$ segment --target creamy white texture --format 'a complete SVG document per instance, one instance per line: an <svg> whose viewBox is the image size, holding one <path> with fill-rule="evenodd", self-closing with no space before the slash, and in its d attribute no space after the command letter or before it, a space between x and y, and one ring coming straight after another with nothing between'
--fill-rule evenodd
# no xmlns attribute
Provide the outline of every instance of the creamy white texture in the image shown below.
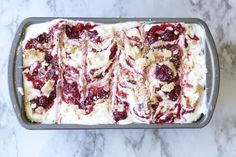
<svg viewBox="0 0 236 157"><path fill-rule="evenodd" d="M98 103L94 106L94 110L88 115L85 115L83 110L77 108L79 107L72 104L68 104L64 102L62 102L59 106L59 117L57 123L62 124L74 124L72 123L88 125L99 124L110 124L114 123L110 110L111 110L110 106L109 104L111 103L104 101L106 102L102 102Z"/></svg>
<svg viewBox="0 0 236 157"><path fill-rule="evenodd" d="M205 87L206 83L206 72L207 74L205 55L206 52L204 51L205 45L205 40L204 31L201 26L194 24L190 25L186 25L187 29L187 33L189 33L192 37L195 35L199 37L199 39L196 43L196 41L192 41L192 43L188 43L189 45L189 51L191 52L191 56L189 60L183 63L186 64L192 67L187 77L185 78L195 87L190 90L186 88L183 89L186 95L188 95L193 101L192 105L193 104L197 102L195 111L193 113L185 114L184 117L185 118L187 123L198 120L198 119L201 115L201 113L203 114L207 114L207 110L208 110L207 106L206 95L206 90L202 89L200 89L205 91L198 91L198 89L197 88L199 84L203 89ZM197 95L199 99L196 99Z"/></svg>
<svg viewBox="0 0 236 157"><path fill-rule="evenodd" d="M95 44L92 42L88 42L86 64L87 62L87 71L98 68L102 68L97 73L106 69L113 62L109 59L110 55L110 49L116 41L121 50L118 62L123 66L132 72L137 72L144 75L144 70L148 67L147 81L142 81L145 79L140 75L134 76L137 81L137 85L132 85L129 83L129 88L118 87L127 93L127 99L130 111L127 112L127 118L118 122L118 124L143 123L150 123L152 117L146 118L141 118L133 112L139 112L140 116L144 116L148 110L148 100L155 102L157 94L164 99L160 104L165 112L169 106L173 106L176 102L170 101L164 92L169 92L173 90L175 85L171 83L164 84L159 93L153 93L155 88L159 88L162 82L154 78L155 68L157 62L167 65L176 76L177 72L174 67L173 63L168 61L171 56L171 51L165 49L161 52L149 51L145 52L138 47L131 45L129 37L135 36L143 42L143 31L147 31L156 24L133 22L112 24L99 24L95 28L100 36L104 39L102 44ZM197 120L201 114L206 114L207 110L206 105L206 90L204 90L206 82L206 74L207 72L205 60L204 42L205 42L204 32L200 25L192 24L182 24L186 30L185 35L180 36L179 43L184 48L184 37L187 39L188 47L183 49L182 65L181 69L184 74L183 79L192 84L193 88L189 88L185 86L182 87L182 91L189 100L181 96L181 102L183 105L188 103L195 108L194 112L184 114L182 119L175 119L175 123L190 123ZM110 100L105 100L105 102L95 103L93 110L90 115L85 115L83 110L76 105L64 102L59 94L54 101L55 104L47 111L43 111L43 115L40 120L35 119L31 117L33 121L38 121L43 123L76 124L84 124L88 125L99 124L107 124L114 123L112 107L114 107ZM63 58L63 63L80 69L84 63L83 57L84 45L74 40L67 39L61 50ZM60 21L59 19L47 23L35 24L29 26L26 30L25 38L22 43L25 45L29 39L34 38L43 32L48 32L50 27ZM31 66L37 61L43 61L45 56L36 50L25 50L24 57L24 66ZM25 92L25 99L30 100L41 95L40 91L33 88L31 83L24 78L24 90L30 92ZM53 82L48 81L41 89L42 93L47 96L53 91ZM126 63L130 55L134 60L134 68L132 68ZM144 104L143 109L139 111L137 104ZM71 24L75 24L79 21L64 20ZM195 34L200 40L190 40ZM97 53L92 52L92 47L101 52ZM164 41L157 41L155 45L161 45ZM140 26L144 26L142 31L135 28ZM70 57L66 58L66 52L70 52ZM124 42L123 48L121 45L119 39ZM82 76L78 82L83 83ZM110 80L107 75L104 80ZM117 31L123 32L117 35ZM124 109L118 104L118 108ZM144 52L147 57L144 59ZM189 51L191 55L186 55ZM55 53L59 50L54 49ZM126 78L121 78L125 81ZM171 30L173 28L166 28ZM82 73L81 68L79 72ZM97 83L101 85L104 83ZM165 118L165 114L164 116L160 118ZM163 59L160 61L160 57ZM28 110L26 112L32 112Z"/></svg>

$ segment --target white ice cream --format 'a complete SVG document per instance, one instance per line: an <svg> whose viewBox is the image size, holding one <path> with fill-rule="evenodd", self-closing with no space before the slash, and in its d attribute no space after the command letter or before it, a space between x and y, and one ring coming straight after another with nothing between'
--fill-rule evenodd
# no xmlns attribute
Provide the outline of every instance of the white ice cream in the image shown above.
<svg viewBox="0 0 236 157"><path fill-rule="evenodd" d="M145 52L147 57L143 58L144 54L138 47L131 46L126 36L130 37L135 36L143 41L142 31L148 31L153 24L134 22L128 22L130 23L108 24L99 24L97 27L98 34L102 36L104 43L100 45L87 42L88 48L81 47L78 45L73 47L77 41L75 40L67 40L62 50L64 56L66 51L71 51L71 59L64 59L65 63L74 67L81 67L84 63L82 52L91 48L95 48L98 50L105 50L100 53L89 52L86 59L88 71L95 68L104 67L108 66L111 62L109 59L110 48L109 44L116 42L118 43L119 53L121 53L119 61L115 61L116 65L121 64L126 68L133 72L137 72L146 75L144 71L147 68L151 72L147 75L147 79L145 83L138 82L142 87L134 86L129 89L122 89L127 92L127 102L129 103L130 111L128 112L128 116L125 120L121 120L117 123L122 125L132 123L150 123L151 119L143 119L134 114L133 108L137 108L138 103L148 104L147 100L157 101L154 97L153 90L160 86L160 81L154 78L155 65L157 61L173 69L171 63L167 60L171 57L171 53L164 49L163 52L150 51ZM176 123L190 123L197 120L201 114L207 114L206 97L206 90L202 89L206 86L206 74L207 72L205 58L205 41L204 30L198 24L188 24L180 23L185 27L186 31L185 35L180 37L179 45L182 45L183 55L181 69L184 74L183 79L190 83L194 88L189 88L185 86L182 87L183 93L188 97L188 101L181 97L181 102L183 106L189 103L196 109L193 113L185 114L181 118L174 121ZM44 123L75 124L84 124L88 125L99 124L108 124L115 123L113 116L113 107L112 100L105 100L105 102L96 103L92 112L88 115L84 115L83 111L73 104L68 104L61 100L60 95L55 99L53 107L46 112L44 111L41 117L39 116L34 119L34 115L30 107L36 107L28 102L33 99L33 98L40 95L40 91L33 88L31 83L24 78L24 89L26 109L27 114L30 114L29 118L33 121ZM44 32L48 32L50 27L62 19L58 19L47 23L33 24L27 27L22 45L25 45L29 39L37 37L40 34ZM34 50L24 50L24 66L33 66L34 62L44 60L44 55ZM164 107L173 106L176 102L169 101L163 93L164 92L170 92L174 87L172 83L163 85L159 94L164 100L159 104ZM42 90L44 95L48 96L53 89L48 87L48 84L53 84L49 80ZM128 66L125 60L129 56L134 59L134 67L133 69ZM189 35L191 36L195 35L199 37L199 41L190 40ZM184 36L187 39L189 47L184 48ZM135 74L135 80L140 80L145 79ZM69 20L68 23L74 24L79 21L73 21ZM164 54L162 61L159 60L160 54ZM144 30L137 30L136 27L142 27ZM158 41L155 45L163 44L162 42ZM144 110L139 112L144 115L145 110ZM191 51L190 57L186 54ZM54 54L59 50L56 48ZM174 70L175 75L178 73ZM143 93L139 91L143 89ZM121 41L125 44L123 46Z"/></svg>

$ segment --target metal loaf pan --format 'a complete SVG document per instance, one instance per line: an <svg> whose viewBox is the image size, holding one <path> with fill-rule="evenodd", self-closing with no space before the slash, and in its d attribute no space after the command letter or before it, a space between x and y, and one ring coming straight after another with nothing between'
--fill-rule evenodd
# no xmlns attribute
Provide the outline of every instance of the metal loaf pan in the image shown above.
<svg viewBox="0 0 236 157"><path fill-rule="evenodd" d="M205 22L199 19L193 18L81 18L59 17L56 18L52 17L31 17L23 20L18 29L12 44L9 60L8 79L9 88L12 105L13 105L17 118L22 126L28 129L44 130L51 129L133 129L156 128L199 128L203 127L207 125L211 119L215 108L218 95L220 78L218 58L216 48L211 34L208 27ZM90 125L68 124L37 124L29 122L24 111L23 96L18 92L17 87L23 87L22 69L20 68L22 65L22 52L19 46L21 41L24 36L25 30L28 26L32 24L45 22L53 20L58 18L63 19L68 19L86 21L91 21L101 23L115 23L131 21L151 21L157 23L174 22L178 22L191 23L200 25L203 29L206 37L205 40L206 65L208 70L207 77L206 87L207 91L207 107L208 109L207 114L202 116L197 122L180 124L170 123L172 124L132 124L124 125L110 124Z"/></svg>

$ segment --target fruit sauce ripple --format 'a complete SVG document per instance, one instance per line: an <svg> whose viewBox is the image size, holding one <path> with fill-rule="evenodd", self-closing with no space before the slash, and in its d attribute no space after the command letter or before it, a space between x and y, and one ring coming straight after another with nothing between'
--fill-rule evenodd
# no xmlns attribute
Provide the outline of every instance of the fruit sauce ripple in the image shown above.
<svg viewBox="0 0 236 157"><path fill-rule="evenodd" d="M40 106L41 106L48 110L53 104L53 102L56 97L56 86L58 78L58 73L57 75L58 67L54 66L49 67L51 68L46 67L42 67L42 63L38 62L36 67L34 68L32 73L26 73L25 75L28 81L32 82L33 87L36 89L41 90L41 88L45 85L46 81L50 80L54 80L55 82L53 88L54 86L54 90L49 94L49 97L43 95L32 100L30 102L36 104L36 108ZM28 66L27 68L29 68ZM25 67L24 69L26 69Z"/></svg>
<svg viewBox="0 0 236 157"><path fill-rule="evenodd" d="M177 76L174 76L173 72L172 71L167 65L163 64L161 65L157 64L156 67L156 79L158 79L163 82L169 83L174 82L174 89L173 89L169 92L165 92L167 95L169 100L176 102L175 106L171 107L168 112L162 112L161 110L156 113L156 111L162 99L156 104L150 105L152 106L153 114L156 116L153 118L157 120L153 123L172 123L175 119L176 118L180 118L180 115L188 112L182 112L180 111L185 111L180 103L179 104L180 100L179 98L181 93L182 87L181 88L178 72L178 70L181 65L182 51L179 45L177 44L179 39L179 36L185 32L185 28L182 27L181 24L174 25L172 24L164 24L160 25L156 25L150 28L150 29L147 33L147 38L149 45L153 45L156 41L160 40L169 42L173 41L175 43L164 45L161 49L165 48L170 51L171 51L172 55L171 56L170 62L172 62L177 71ZM190 39L197 40L198 40L198 38L194 36ZM188 113L192 112L189 109ZM185 44L185 47L189 46ZM175 111L176 113L172 112ZM159 88L158 91L160 90Z"/></svg>
<svg viewBox="0 0 236 157"><path fill-rule="evenodd" d="M160 40L165 41L170 41L177 40L181 34L183 34L185 32L185 28L183 28L181 24L173 25L175 24L163 24L159 25L156 25L151 27L151 29L147 32L147 36L149 44L153 44L155 42L160 39Z"/></svg>

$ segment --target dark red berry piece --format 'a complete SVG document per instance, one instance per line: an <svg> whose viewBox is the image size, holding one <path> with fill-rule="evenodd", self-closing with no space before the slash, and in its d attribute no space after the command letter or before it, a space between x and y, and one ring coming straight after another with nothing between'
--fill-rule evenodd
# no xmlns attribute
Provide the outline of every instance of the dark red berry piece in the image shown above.
<svg viewBox="0 0 236 157"><path fill-rule="evenodd" d="M120 112L116 111L114 112L113 113L113 119L117 122L121 120L123 120L127 118L127 112L125 111Z"/></svg>
<svg viewBox="0 0 236 157"><path fill-rule="evenodd" d="M181 90L181 86L179 85L175 85L174 89L170 92L168 93L169 99L173 101L177 101L179 97Z"/></svg>
<svg viewBox="0 0 236 157"><path fill-rule="evenodd" d="M156 78L163 82L170 82L173 78L174 77L173 74L172 70L166 65L162 64L164 65L157 66L156 73Z"/></svg>
<svg viewBox="0 0 236 157"><path fill-rule="evenodd" d="M114 58L116 54L117 50L117 45L118 44L114 43L110 50L109 60L110 58L110 60Z"/></svg>

